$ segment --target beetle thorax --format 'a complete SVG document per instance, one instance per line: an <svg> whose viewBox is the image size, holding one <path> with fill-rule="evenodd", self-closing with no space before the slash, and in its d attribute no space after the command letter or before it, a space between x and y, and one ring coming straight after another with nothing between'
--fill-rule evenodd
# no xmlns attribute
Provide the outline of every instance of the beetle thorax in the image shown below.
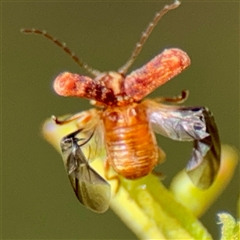
<svg viewBox="0 0 240 240"><path fill-rule="evenodd" d="M96 81L101 88L102 101L101 102L105 103L107 105L115 105L120 106L129 104L132 100L126 95L124 87L124 83L125 77L117 72L105 72L95 78L94 81Z"/></svg>
<svg viewBox="0 0 240 240"><path fill-rule="evenodd" d="M106 72L108 73L103 73L95 78L94 80L100 82L103 88L104 87L112 90L114 95L118 95L122 93L122 92L124 77L120 74L116 72Z"/></svg>

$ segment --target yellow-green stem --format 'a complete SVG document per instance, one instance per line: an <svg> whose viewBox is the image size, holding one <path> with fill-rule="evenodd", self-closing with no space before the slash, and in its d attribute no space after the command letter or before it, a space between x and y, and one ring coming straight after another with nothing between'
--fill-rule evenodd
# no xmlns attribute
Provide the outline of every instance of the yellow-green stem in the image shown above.
<svg viewBox="0 0 240 240"><path fill-rule="evenodd" d="M189 208L185 207L184 200L178 201L174 195L178 195L173 187L173 193L167 189L156 176L151 174L138 180L128 180L120 178L121 182L119 192L115 192L117 185L116 181L110 181L112 191L111 208L140 239L212 239L210 234L198 220L195 216L202 214L206 209L206 207L201 207L197 211L193 208ZM43 128L43 136L60 152L60 140L66 135L76 130L77 126L74 122L61 126L57 125L50 119L45 122ZM228 182L232 175L236 164L232 164L232 167L228 173L216 179L217 188L210 188L208 194L210 204L215 197L224 189L217 183L224 180ZM199 199L198 204L206 206L206 200L201 195L192 190L192 185L187 184L183 190L194 198ZM236 161L237 155L232 153L235 151L228 148L223 148L223 161ZM103 161L100 156L91 164L100 174L104 175ZM185 185L185 180L180 178L177 183ZM178 188L173 184L176 189Z"/></svg>

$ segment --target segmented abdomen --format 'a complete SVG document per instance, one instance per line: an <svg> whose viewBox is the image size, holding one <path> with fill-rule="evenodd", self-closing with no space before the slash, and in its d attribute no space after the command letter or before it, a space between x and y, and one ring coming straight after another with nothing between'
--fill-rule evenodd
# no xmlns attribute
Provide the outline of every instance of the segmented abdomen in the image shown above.
<svg viewBox="0 0 240 240"><path fill-rule="evenodd" d="M103 120L105 127L105 138L107 146L108 160L109 163L117 173L128 179L134 179L142 177L150 173L158 161L158 146L154 135L149 125L146 112L145 107L140 104L135 104L128 106L119 108L109 108L104 114Z"/></svg>

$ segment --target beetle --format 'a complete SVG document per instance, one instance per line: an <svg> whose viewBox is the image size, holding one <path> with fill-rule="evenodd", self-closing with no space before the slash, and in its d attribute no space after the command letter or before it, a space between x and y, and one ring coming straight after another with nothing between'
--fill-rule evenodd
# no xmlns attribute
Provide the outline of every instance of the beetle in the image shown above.
<svg viewBox="0 0 240 240"><path fill-rule="evenodd" d="M171 139L179 141L193 141L192 155L187 165L186 170L193 183L202 190L211 186L217 174L220 163L220 140L216 124L212 114L206 107L188 107L180 105L188 98L188 92L184 91L178 96L173 98L161 97L154 99L143 99L148 94L180 73L190 65L190 57L183 51L176 48L166 49L142 67L126 75L128 70L135 60L153 29L164 14L180 5L178 0L158 12L143 33L130 58L118 71L100 72L92 68L82 61L63 44L44 31L32 29L24 29L23 32L40 34L52 41L59 46L73 58L75 62L90 73L94 78L73 73L63 72L56 78L53 85L56 92L62 96L71 96L90 99L92 104L97 107L87 111L78 113L62 121L57 118L52 117L56 124L64 124L77 120L80 129L64 137L60 143L65 167L75 193L81 203L92 210L98 212L105 212L108 208L110 197L110 184L106 181L113 178L109 176L109 169L113 169L116 174L128 179L138 179L151 173L156 165L164 161L165 153L157 144L155 132ZM97 139L98 148L104 147L106 149L105 174L106 180L89 166L89 161L80 149L92 139ZM88 136L85 140L77 136L83 130Z"/></svg>

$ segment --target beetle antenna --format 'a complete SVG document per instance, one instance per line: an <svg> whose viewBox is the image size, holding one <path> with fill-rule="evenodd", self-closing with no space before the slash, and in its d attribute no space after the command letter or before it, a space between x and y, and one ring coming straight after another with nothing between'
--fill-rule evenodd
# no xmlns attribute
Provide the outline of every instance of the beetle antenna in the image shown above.
<svg viewBox="0 0 240 240"><path fill-rule="evenodd" d="M21 32L28 34L38 34L43 36L48 39L61 48L75 61L78 65L84 69L89 73L95 77L100 74L100 71L96 70L89 66L84 62L77 57L66 45L65 43L62 43L58 40L49 34L45 31L43 29L43 31L36 29L21 29Z"/></svg>
<svg viewBox="0 0 240 240"><path fill-rule="evenodd" d="M137 57L141 51L146 41L149 37L152 31L162 17L168 12L176 8L180 5L180 1L176 0L175 0L173 4L167 5L162 9L158 12L156 14L153 19L149 24L145 30L142 34L139 41L138 41L132 54L128 61L118 70L119 73L125 75L126 73L132 65Z"/></svg>

